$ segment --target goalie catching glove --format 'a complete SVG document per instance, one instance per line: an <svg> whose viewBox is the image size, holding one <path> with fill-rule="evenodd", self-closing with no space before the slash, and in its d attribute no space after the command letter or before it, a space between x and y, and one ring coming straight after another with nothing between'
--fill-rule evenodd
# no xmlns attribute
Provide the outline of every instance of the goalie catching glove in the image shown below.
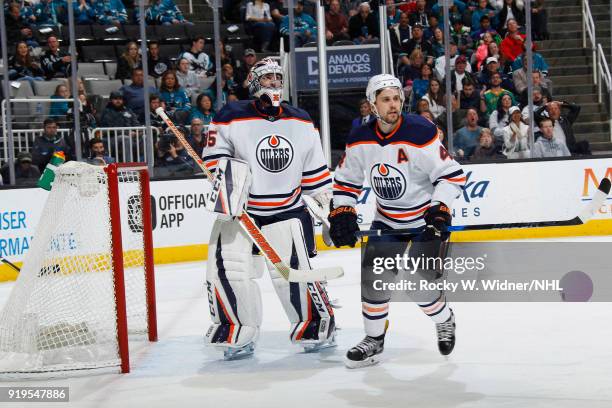
<svg viewBox="0 0 612 408"><path fill-rule="evenodd" d="M330 223L330 236L335 246L339 247L347 245L353 248L358 240L355 234L359 229L357 221L357 213L354 207L347 206L341 206L337 208L334 208L332 203L332 209L329 215L328 219Z"/></svg>
<svg viewBox="0 0 612 408"><path fill-rule="evenodd" d="M432 238L438 238L444 241L448 238L450 234L448 230L451 225L452 217L450 210L444 203L437 202L427 209L424 214L424 219L426 223L427 229Z"/></svg>

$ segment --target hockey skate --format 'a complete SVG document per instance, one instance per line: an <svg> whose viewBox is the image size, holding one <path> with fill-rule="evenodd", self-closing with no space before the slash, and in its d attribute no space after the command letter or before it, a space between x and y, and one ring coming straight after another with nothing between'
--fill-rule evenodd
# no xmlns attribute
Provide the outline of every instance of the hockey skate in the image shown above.
<svg viewBox="0 0 612 408"><path fill-rule="evenodd" d="M313 353L318 352L325 349L332 348L337 346L336 339L336 330L334 330L330 337L325 340L314 343L315 342L311 343L307 340L302 342L305 353Z"/></svg>
<svg viewBox="0 0 612 408"><path fill-rule="evenodd" d="M223 348L223 352L224 360L228 361L231 360L237 360L247 358L253 355L255 347L255 343L252 342L241 347L227 347Z"/></svg>
<svg viewBox="0 0 612 408"><path fill-rule="evenodd" d="M358 344L347 352L345 359L345 365L351 369L364 367L376 364L379 362L379 357L384 349L384 335L379 339L367 336Z"/></svg>
<svg viewBox="0 0 612 408"><path fill-rule="evenodd" d="M453 351L455 343L455 331L456 327L453 310L451 308L451 315L448 320L442 323L437 323L436 328L438 340L438 348L441 354L445 356L449 355Z"/></svg>
<svg viewBox="0 0 612 408"><path fill-rule="evenodd" d="M209 328L204 338L205 344L223 352L223 356L225 360L234 360L246 358L253 355L256 343L259 336L259 329L254 327L244 326L232 326L225 324L212 324Z"/></svg>

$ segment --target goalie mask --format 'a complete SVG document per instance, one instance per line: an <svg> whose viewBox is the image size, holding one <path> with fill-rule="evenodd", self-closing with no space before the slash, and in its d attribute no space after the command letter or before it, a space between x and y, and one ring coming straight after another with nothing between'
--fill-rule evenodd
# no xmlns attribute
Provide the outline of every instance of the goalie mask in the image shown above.
<svg viewBox="0 0 612 408"><path fill-rule="evenodd" d="M378 119L384 122L380 116L375 105L377 95L385 88L397 88L401 99L400 112L404 109L403 108L405 97L400 80L392 75L386 74L380 74L372 77L369 81L366 90L366 97L371 107L372 111Z"/></svg>
<svg viewBox="0 0 612 408"><path fill-rule="evenodd" d="M264 58L252 67L247 78L247 82L249 91L252 96L263 100L275 107L279 107L282 100L283 81L282 80L282 69L277 62L270 58Z"/></svg>

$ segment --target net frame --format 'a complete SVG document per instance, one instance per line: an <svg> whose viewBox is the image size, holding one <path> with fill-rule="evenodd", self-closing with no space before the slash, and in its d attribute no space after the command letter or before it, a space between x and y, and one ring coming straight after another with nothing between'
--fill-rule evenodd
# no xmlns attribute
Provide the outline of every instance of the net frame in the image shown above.
<svg viewBox="0 0 612 408"><path fill-rule="evenodd" d="M128 335L146 334L149 341L157 341L157 335L150 184L147 165L143 163L124 163L107 165L103 168L78 162L69 162L59 168L53 190L49 196L35 235L39 237L38 248L32 247L31 259L26 258L23 269L4 309L0 314L0 358L6 358L4 365L0 364L0 378L55 376L69 376L76 371L85 372L100 368L119 367L122 374L130 371ZM75 236L75 251L54 248L57 237L78 229L81 233ZM97 217L101 220L83 226L81 221ZM47 214L54 215L58 214L53 220L42 218ZM131 231L122 232L122 221ZM126 291L126 279L129 284L129 295ZM125 237L127 248L122 245Z"/></svg>

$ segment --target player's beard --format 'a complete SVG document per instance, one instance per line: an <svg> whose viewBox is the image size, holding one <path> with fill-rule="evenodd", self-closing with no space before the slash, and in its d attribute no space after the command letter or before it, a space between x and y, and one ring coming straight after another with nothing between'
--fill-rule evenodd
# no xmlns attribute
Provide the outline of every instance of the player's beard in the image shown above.
<svg viewBox="0 0 612 408"><path fill-rule="evenodd" d="M382 117L382 119L386 124L391 125L396 125L400 118L400 114L399 111L396 111L392 113L386 113L384 117Z"/></svg>

